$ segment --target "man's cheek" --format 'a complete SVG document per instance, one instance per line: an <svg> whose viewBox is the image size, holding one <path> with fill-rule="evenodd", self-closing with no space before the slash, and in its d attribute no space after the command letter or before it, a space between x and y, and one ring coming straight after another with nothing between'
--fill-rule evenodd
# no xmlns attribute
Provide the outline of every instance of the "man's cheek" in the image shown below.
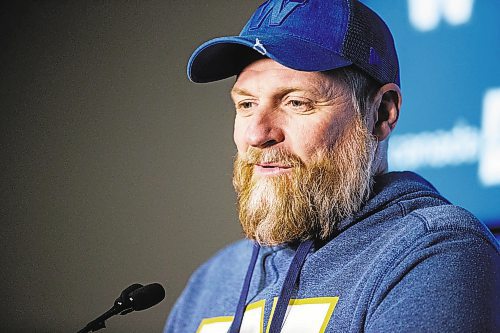
<svg viewBox="0 0 500 333"><path fill-rule="evenodd" d="M240 127L242 125L238 125L235 121L233 136L233 140L236 146L239 153L244 153L246 150L246 145L244 139L244 133Z"/></svg>

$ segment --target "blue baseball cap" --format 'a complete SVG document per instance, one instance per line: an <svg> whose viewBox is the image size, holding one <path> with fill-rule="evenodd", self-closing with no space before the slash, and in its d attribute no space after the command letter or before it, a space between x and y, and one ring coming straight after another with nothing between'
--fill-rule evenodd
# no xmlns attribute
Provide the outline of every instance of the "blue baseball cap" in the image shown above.
<svg viewBox="0 0 500 333"><path fill-rule="evenodd" d="M239 74L244 67L259 58L268 57L289 68L304 71L324 71L352 65L356 66L381 84L390 83L400 84L398 59L392 35L384 21L373 11L357 0L269 0L262 4L255 12L238 36L220 37L206 42L197 48L189 59L187 70L187 75L192 82L203 83L216 81Z"/></svg>

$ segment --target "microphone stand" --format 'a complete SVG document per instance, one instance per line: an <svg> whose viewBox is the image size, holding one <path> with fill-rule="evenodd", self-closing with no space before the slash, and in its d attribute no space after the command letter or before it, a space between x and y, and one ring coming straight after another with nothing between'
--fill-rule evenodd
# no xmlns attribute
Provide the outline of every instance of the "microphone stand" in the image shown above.
<svg viewBox="0 0 500 333"><path fill-rule="evenodd" d="M83 333L94 332L100 329L105 328L105 321L111 317L118 314L124 315L133 311L134 309L132 304L132 300L129 295L135 290L143 287L143 285L141 284L136 283L131 285L121 292L120 296L115 300L113 307L100 316L94 320L88 323L84 328L76 333Z"/></svg>
<svg viewBox="0 0 500 333"><path fill-rule="evenodd" d="M114 305L113 307L100 316L94 320L88 323L84 328L77 332L78 333L83 333L94 332L98 330L106 327L105 324L105 320L106 320L113 316L118 314L123 311L123 308L118 307Z"/></svg>

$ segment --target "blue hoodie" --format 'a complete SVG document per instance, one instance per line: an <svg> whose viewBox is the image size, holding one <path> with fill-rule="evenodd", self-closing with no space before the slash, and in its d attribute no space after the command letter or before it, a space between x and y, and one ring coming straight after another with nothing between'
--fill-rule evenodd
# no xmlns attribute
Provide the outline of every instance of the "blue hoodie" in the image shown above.
<svg viewBox="0 0 500 333"><path fill-rule="evenodd" d="M414 173L398 172L376 177L373 194L359 212L338 224L337 231L326 243L315 242L298 269L298 276L290 285L284 282L297 251L296 244L261 248L256 259L248 286L248 296L243 297L246 305L240 332L269 332L280 296L285 292L291 293L286 315L282 317L281 332L499 332L500 248L495 239L485 226L467 211L451 204L438 193L432 185ZM170 314L164 333L226 333L233 321L254 246L249 240L242 240L223 249L203 265L194 273Z"/></svg>

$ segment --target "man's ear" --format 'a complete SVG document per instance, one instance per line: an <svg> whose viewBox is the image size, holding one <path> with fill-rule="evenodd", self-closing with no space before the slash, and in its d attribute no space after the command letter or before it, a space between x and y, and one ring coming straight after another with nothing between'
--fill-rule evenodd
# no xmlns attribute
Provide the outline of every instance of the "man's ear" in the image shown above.
<svg viewBox="0 0 500 333"><path fill-rule="evenodd" d="M373 135L377 137L378 141L382 141L387 138L395 127L397 122L402 101L402 97L400 89L395 83L389 83L382 86L378 91L373 101L373 108L375 112L374 119Z"/></svg>

